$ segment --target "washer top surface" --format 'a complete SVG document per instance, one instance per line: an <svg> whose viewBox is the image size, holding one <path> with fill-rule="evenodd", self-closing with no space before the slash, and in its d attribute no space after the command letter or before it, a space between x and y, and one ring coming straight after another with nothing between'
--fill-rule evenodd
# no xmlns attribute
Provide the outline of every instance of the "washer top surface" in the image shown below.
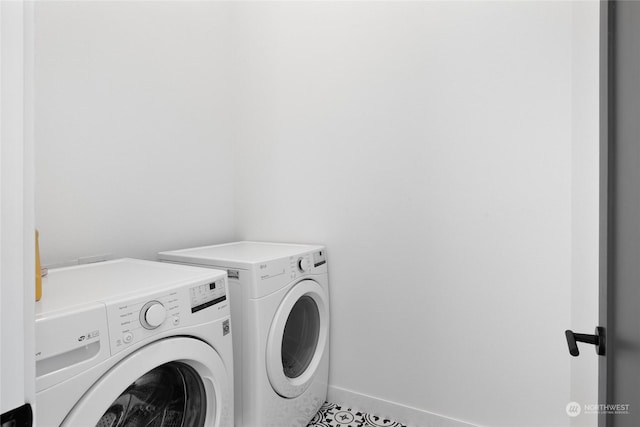
<svg viewBox="0 0 640 427"><path fill-rule="evenodd" d="M225 272L218 270L125 258L116 260L63 268L51 269L48 274L43 280L43 294L35 309L36 317L54 311L66 309L75 306L93 303L131 295L134 298L159 290L174 287L185 286L198 282L215 281L225 276Z"/></svg>
<svg viewBox="0 0 640 427"><path fill-rule="evenodd" d="M325 249L320 245L311 245L242 241L231 243L200 247L181 250L162 252L158 255L161 259L173 261L212 265L213 260L220 265L250 265L293 256L308 252Z"/></svg>

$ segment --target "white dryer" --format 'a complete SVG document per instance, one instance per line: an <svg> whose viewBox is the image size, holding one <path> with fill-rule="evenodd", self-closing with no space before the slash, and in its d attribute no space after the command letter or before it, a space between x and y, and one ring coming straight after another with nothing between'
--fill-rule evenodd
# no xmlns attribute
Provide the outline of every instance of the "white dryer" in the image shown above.
<svg viewBox="0 0 640 427"><path fill-rule="evenodd" d="M233 427L233 355L226 273L218 270L181 266L149 261L122 259L106 262L51 270L43 282L43 297L36 304L36 426L43 427L185 426L192 427L214 426Z"/></svg>
<svg viewBox="0 0 640 427"><path fill-rule="evenodd" d="M159 253L161 260L228 270L232 321L234 329L235 401L237 425L247 427L265 427L306 426L326 399L329 367L329 294L326 252L324 246L252 242L238 242L227 244Z"/></svg>

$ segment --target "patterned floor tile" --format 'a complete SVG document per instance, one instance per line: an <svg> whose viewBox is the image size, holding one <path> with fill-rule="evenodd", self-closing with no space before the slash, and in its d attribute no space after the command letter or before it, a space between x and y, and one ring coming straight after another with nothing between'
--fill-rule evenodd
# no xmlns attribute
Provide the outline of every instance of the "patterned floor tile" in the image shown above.
<svg viewBox="0 0 640 427"><path fill-rule="evenodd" d="M307 427L407 427L400 423L374 415L357 411L350 408L338 405L333 403L325 402L311 421Z"/></svg>

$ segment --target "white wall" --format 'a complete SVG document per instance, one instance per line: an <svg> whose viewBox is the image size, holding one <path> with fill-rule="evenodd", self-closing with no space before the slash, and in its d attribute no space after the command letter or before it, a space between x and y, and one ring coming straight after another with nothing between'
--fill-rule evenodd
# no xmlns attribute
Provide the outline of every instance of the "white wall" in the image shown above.
<svg viewBox="0 0 640 427"><path fill-rule="evenodd" d="M243 21L236 25L239 117L244 125L237 130L237 217L240 238L326 243L331 260L332 318L331 385L481 425L553 426L570 424L564 408L570 397L570 362L563 333L571 319L572 245L581 241L570 221L575 218L572 191L580 187L571 162L581 160L571 134L583 121L572 122L573 82L581 69L572 67L573 10L570 2L434 2L279 3L241 4ZM589 163L597 156L597 148L585 154ZM597 56L597 42L589 54Z"/></svg>
<svg viewBox="0 0 640 427"><path fill-rule="evenodd" d="M233 167L229 98L231 70L228 65L231 52L229 4L215 2L84 2L64 1L36 3L36 76L37 206L36 226L41 230L42 264L66 263L81 257L104 254L153 258L156 251L233 239L235 233Z"/></svg>

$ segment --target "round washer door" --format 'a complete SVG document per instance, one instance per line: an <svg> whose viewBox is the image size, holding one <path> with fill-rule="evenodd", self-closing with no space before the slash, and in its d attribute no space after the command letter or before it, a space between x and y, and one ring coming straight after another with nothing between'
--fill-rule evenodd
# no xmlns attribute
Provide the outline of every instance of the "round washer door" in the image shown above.
<svg viewBox="0 0 640 427"><path fill-rule="evenodd" d="M274 317L268 336L266 358L267 374L273 389L281 396L287 398L293 398L302 394L309 386L324 354L328 338L329 316L328 297L322 288L317 282L308 279L295 284L283 299Z"/></svg>
<svg viewBox="0 0 640 427"><path fill-rule="evenodd" d="M89 426L106 427L129 426L175 426L194 427L232 425L232 384L221 358L213 348L201 341L191 338L177 337L164 339L141 348L125 358L108 371L96 382L76 405L62 423L62 427Z"/></svg>

